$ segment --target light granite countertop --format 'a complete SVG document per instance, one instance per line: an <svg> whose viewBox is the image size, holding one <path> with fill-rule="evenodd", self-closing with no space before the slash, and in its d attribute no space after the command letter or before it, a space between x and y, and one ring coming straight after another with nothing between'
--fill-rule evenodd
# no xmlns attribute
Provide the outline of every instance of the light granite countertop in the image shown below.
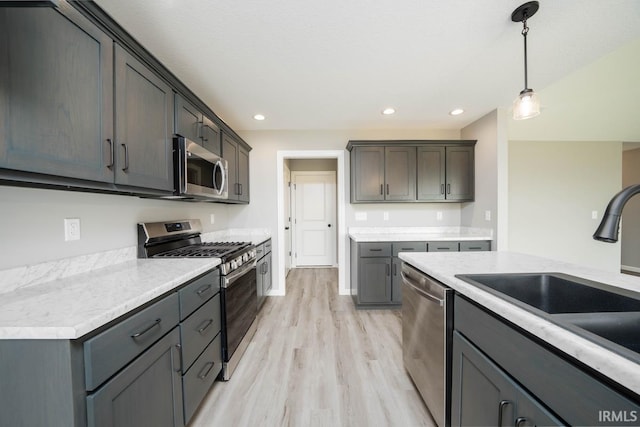
<svg viewBox="0 0 640 427"><path fill-rule="evenodd" d="M483 241L493 239L493 233L491 229L474 228L466 227L350 227L348 230L349 237L356 242L381 242L404 241Z"/></svg>
<svg viewBox="0 0 640 427"><path fill-rule="evenodd" d="M0 295L0 339L76 339L102 326L112 320L168 292L186 282L220 265L220 258L201 259L144 259L127 261L99 269L20 288Z"/></svg>
<svg viewBox="0 0 640 427"><path fill-rule="evenodd" d="M559 272L600 282L626 289L640 292L640 277L632 276L592 269L577 265L523 254L508 252L474 252L470 253L399 253L400 258L467 297L534 335L565 353L580 361L632 391L640 394L640 365L633 361L545 319L455 277L459 274L504 273L548 272Z"/></svg>

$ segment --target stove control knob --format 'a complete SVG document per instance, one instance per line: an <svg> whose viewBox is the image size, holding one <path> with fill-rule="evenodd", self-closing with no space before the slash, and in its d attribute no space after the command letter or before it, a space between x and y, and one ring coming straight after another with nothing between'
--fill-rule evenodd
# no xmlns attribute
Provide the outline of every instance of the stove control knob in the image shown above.
<svg viewBox="0 0 640 427"><path fill-rule="evenodd" d="M242 255L242 261L244 262L248 261L249 257L249 255L250 254L246 253Z"/></svg>
<svg viewBox="0 0 640 427"><path fill-rule="evenodd" d="M237 268L238 266L236 260L232 260L231 262L230 260L230 269L233 270Z"/></svg>

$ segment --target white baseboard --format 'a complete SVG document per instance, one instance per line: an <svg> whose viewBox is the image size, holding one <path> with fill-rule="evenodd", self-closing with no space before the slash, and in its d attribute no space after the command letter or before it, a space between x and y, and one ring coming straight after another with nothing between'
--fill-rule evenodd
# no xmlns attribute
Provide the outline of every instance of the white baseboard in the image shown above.
<svg viewBox="0 0 640 427"><path fill-rule="evenodd" d="M640 273L640 267L636 267L623 265L621 266L621 270L626 271L628 271L636 273Z"/></svg>

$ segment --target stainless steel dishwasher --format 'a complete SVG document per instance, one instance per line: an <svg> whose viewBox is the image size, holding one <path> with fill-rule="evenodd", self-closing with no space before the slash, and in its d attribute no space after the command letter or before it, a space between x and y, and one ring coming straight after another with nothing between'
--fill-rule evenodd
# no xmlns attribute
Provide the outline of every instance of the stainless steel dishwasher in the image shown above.
<svg viewBox="0 0 640 427"><path fill-rule="evenodd" d="M453 290L431 278L408 264L402 263L402 271L402 332L403 362L406 369L439 427L450 426L450 406L451 368L448 363L451 355L452 317L452 302Z"/></svg>

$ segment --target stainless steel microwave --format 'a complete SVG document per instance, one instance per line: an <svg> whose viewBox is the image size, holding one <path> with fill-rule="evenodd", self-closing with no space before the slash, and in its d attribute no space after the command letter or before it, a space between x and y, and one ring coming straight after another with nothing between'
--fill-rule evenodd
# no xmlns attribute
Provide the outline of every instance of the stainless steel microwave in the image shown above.
<svg viewBox="0 0 640 427"><path fill-rule="evenodd" d="M174 165L175 193L173 198L180 199L191 199L201 201L223 199L228 199L228 172L227 161L207 150L195 142L177 135L174 139Z"/></svg>

